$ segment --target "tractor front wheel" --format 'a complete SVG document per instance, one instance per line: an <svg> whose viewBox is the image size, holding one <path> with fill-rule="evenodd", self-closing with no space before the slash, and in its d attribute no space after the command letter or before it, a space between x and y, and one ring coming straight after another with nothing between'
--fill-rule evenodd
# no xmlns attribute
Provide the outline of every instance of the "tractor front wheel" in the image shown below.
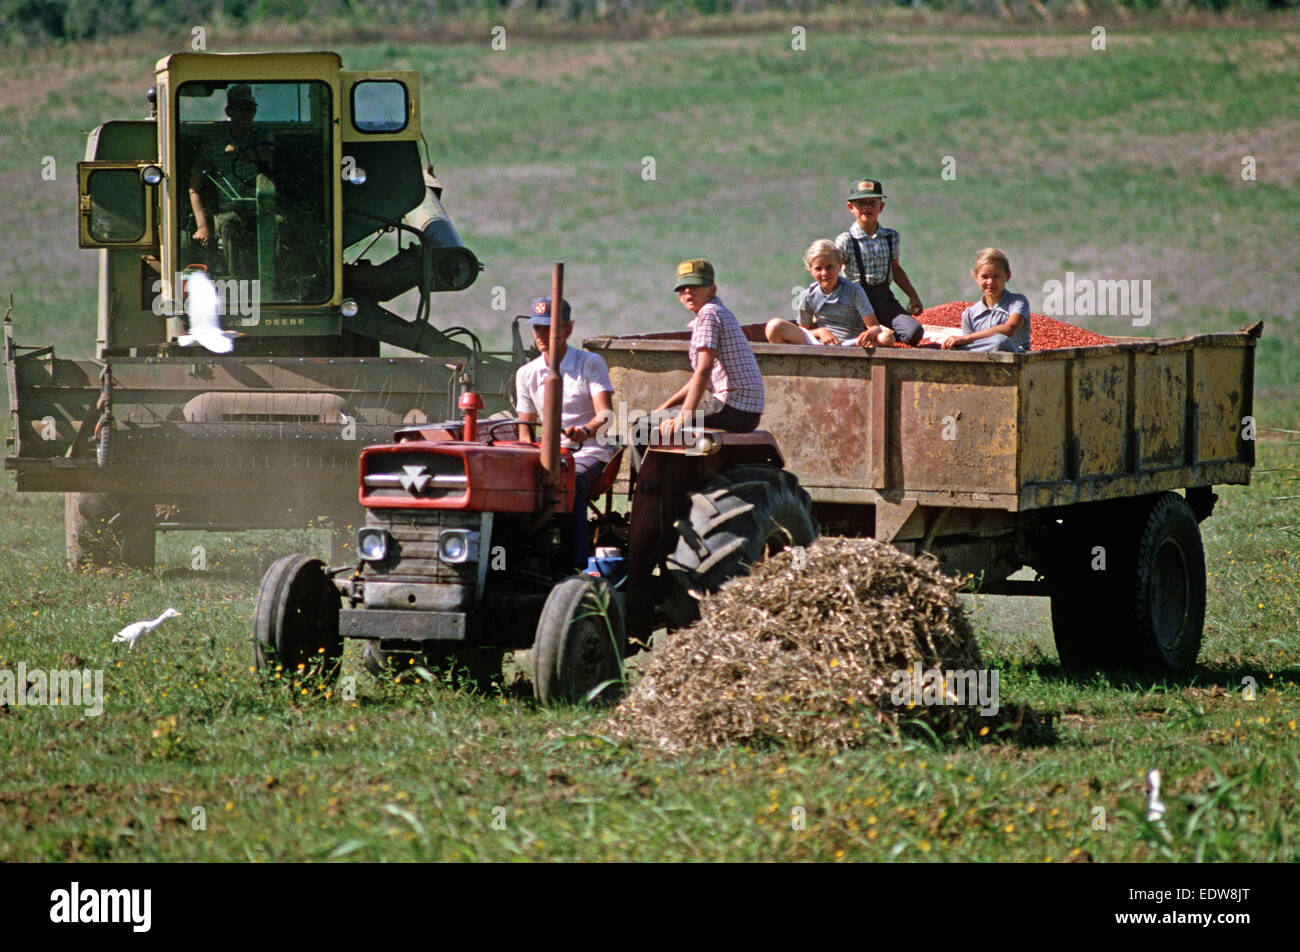
<svg viewBox="0 0 1300 952"><path fill-rule="evenodd" d="M320 560L299 554L282 557L271 565L262 580L254 610L255 663L258 670L269 675L278 672L286 679L316 671L324 681L331 682L338 676L343 650L339 624L340 597Z"/></svg>
<svg viewBox="0 0 1300 952"><path fill-rule="evenodd" d="M621 596L602 579L591 576L578 575L561 580L551 591L545 603L538 623L534 645L534 691L537 701L543 705L592 701L606 702L617 698L622 692L622 661L626 654L626 633Z"/></svg>

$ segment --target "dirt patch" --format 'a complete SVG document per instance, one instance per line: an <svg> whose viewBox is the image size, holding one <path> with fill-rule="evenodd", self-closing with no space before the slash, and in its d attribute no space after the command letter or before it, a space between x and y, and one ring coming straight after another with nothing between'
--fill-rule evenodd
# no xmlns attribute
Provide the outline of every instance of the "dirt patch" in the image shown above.
<svg viewBox="0 0 1300 952"><path fill-rule="evenodd" d="M47 121L53 118L74 118L83 114L89 101L100 103L98 121L114 118L145 117L148 105L144 95L154 80L154 58L140 56L138 51L107 47L105 57L51 56L49 51L40 51L0 68L0 114L9 122ZM128 104L132 107L124 110L121 104ZM111 50L118 55L108 55Z"/></svg>
<svg viewBox="0 0 1300 952"><path fill-rule="evenodd" d="M1199 131L1167 136L1134 136L1119 139L1109 146L1109 155L1128 164L1152 168L1171 167L1182 177L1190 175L1216 175L1237 186L1246 187L1261 183L1290 187L1300 184L1300 121L1279 121L1269 125L1248 129L1217 132ZM1254 163L1250 173L1254 178L1242 179L1245 158Z"/></svg>
<svg viewBox="0 0 1300 952"><path fill-rule="evenodd" d="M565 45L512 51L512 55L487 56L475 62L476 68L482 71L468 84L468 88L497 87L503 80L513 78L541 82L549 82L581 75L590 71L610 71L623 65L624 57L616 57L608 46L575 48Z"/></svg>
<svg viewBox="0 0 1300 952"><path fill-rule="evenodd" d="M1091 33L1050 35L1032 34L1015 34L980 36L965 35L947 43L931 34L913 34L889 33L878 35L882 42L920 49L921 64L946 63L951 62L951 46L960 46L963 61L1062 59L1071 56L1081 57L1094 55ZM1153 38L1143 35L1107 33L1107 47L1126 48L1150 47Z"/></svg>
<svg viewBox="0 0 1300 952"><path fill-rule="evenodd" d="M961 582L940 573L932 557L914 558L875 540L822 539L806 550L788 550L761 563L751 576L733 581L719 593L702 600L700 622L673 635L655 654L644 676L608 722L610 733L675 751L735 744L784 744L803 749L835 750L860 745L883 731L895 735L910 721L920 721L940 735L977 732L987 720L947 683L942 672L983 670L979 650L957 595Z"/></svg>

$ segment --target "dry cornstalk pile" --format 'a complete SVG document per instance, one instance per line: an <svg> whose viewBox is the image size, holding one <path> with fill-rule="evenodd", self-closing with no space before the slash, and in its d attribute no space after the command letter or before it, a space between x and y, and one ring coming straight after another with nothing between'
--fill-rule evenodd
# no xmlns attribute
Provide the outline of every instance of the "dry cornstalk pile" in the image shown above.
<svg viewBox="0 0 1300 952"><path fill-rule="evenodd" d="M940 573L932 557L914 558L878 541L823 538L805 550L787 550L761 563L750 576L735 580L702 602L702 620L659 645L641 680L614 713L608 726L614 735L674 750L735 744L779 744L830 751L863 743L882 728L897 735L899 721L922 720L939 734L976 729L981 720L975 707L951 704L905 706L895 703L902 670L981 669L979 650L956 594L962 583Z"/></svg>

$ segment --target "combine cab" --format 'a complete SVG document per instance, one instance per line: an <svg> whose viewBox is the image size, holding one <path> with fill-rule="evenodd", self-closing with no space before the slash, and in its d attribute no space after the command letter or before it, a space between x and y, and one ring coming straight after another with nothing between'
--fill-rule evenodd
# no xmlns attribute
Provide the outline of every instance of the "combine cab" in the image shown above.
<svg viewBox="0 0 1300 952"><path fill-rule="evenodd" d="M157 529L288 527L361 522L354 481L358 449L401 428L453 417L460 394L471 384L492 412L512 406L513 371L524 356L517 332L512 353L485 353L476 335L465 327L437 328L430 320L432 293L467 289L482 267L462 243L441 205L441 187L421 149L419 93L415 71L348 72L334 53L230 54L178 53L158 62L151 119L108 121L92 132L79 174L80 245L99 250L99 295L96 357L90 360L56 357L52 348L17 345L18 325L6 315L4 348L13 428L4 467L15 474L19 490L65 492L68 553L72 563L118 561L149 567ZM403 319L382 305L413 289L419 294L415 320ZM423 356L381 357L381 343ZM215 297L215 314L200 300Z"/></svg>

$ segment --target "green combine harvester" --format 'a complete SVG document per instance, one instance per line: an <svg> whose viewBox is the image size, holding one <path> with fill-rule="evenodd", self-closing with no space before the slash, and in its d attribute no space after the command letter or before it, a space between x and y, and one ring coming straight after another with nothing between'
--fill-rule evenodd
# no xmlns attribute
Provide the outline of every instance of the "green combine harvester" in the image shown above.
<svg viewBox="0 0 1300 952"><path fill-rule="evenodd" d="M472 387L490 412L512 407L513 370L526 358L516 326L511 353L487 353L467 327L436 327L431 319L431 293L465 290L483 267L461 242L440 201L442 189L422 148L418 77L414 71L348 71L334 52L252 54L177 53L158 62L150 119L107 121L92 132L79 173L79 244L99 252L97 341L94 359L56 357L52 347L17 345L13 316L5 315L5 356L12 428L5 464L22 492L65 492L67 548L70 563L152 566L157 530L334 527L341 531L364 520L355 484L360 447L390 440L395 429L453 418L461 392ZM415 288L419 295L415 320L400 317L382 305ZM381 343L418 356L381 356Z"/></svg>

